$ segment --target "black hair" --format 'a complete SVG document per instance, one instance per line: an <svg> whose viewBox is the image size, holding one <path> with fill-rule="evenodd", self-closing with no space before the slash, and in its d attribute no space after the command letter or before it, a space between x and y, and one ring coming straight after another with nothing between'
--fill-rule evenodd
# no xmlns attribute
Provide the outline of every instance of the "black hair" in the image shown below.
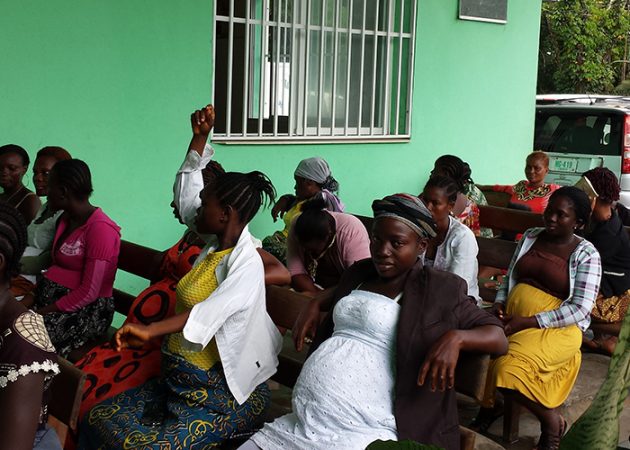
<svg viewBox="0 0 630 450"><path fill-rule="evenodd" d="M586 224L589 220L591 212L591 203L586 193L577 187L571 186L564 186L553 192L549 199L549 204L555 199L559 197L564 197L569 199L573 205L577 221L581 224Z"/></svg>
<svg viewBox="0 0 630 450"><path fill-rule="evenodd" d="M326 178L326 180L321 184L318 183L321 189L325 189L333 193L337 193L339 190L339 184L337 180L331 175Z"/></svg>
<svg viewBox="0 0 630 450"><path fill-rule="evenodd" d="M30 159L26 150L22 147L18 145L14 144L9 144L0 146L0 156L8 154L15 154L21 157L23 167L24 166L28 166L30 163Z"/></svg>
<svg viewBox="0 0 630 450"><path fill-rule="evenodd" d="M42 157L52 157L57 161L73 159L67 150L62 147L56 146L46 146L39 150L36 155L36 159Z"/></svg>
<svg viewBox="0 0 630 450"><path fill-rule="evenodd" d="M27 244L27 237L26 224L24 219L17 209L5 202L0 202L0 252L5 257L6 266L5 277L9 279L20 274L20 260Z"/></svg>
<svg viewBox="0 0 630 450"><path fill-rule="evenodd" d="M454 202L457 200L457 196L460 191L458 186L456 182L451 178L447 176L439 175L432 175L427 182L423 190L424 192L429 188L439 188L444 190L449 202Z"/></svg>
<svg viewBox="0 0 630 450"><path fill-rule="evenodd" d="M619 200L620 188L617 178L611 170L603 167L597 167L584 173L583 176L589 180L597 193L599 198L604 201L610 203Z"/></svg>
<svg viewBox="0 0 630 450"><path fill-rule="evenodd" d="M323 198L318 197L307 201L302 206L301 213L296 220L294 227L294 231L297 239L301 242L324 241L329 238L331 232L335 232L336 230L334 218L325 210L326 204Z"/></svg>
<svg viewBox="0 0 630 450"><path fill-rule="evenodd" d="M64 187L78 199L85 200L89 198L93 191L90 169L84 161L77 159L61 160L55 164L51 172L54 176L56 181L60 187Z"/></svg>
<svg viewBox="0 0 630 450"><path fill-rule="evenodd" d="M441 175L447 176L453 179L457 184L459 192L465 192L467 185L473 183L471 176L471 170L469 165L458 157L453 155L442 155L434 162L434 170L432 173L437 169Z"/></svg>
<svg viewBox="0 0 630 450"><path fill-rule="evenodd" d="M211 192L223 207L228 206L232 207L237 211L239 218L242 223L248 223L256 214L263 204L267 206L275 201L276 193L274 186L267 176L261 172L257 171L247 173L231 172L217 173L216 177L211 184Z"/></svg>
<svg viewBox="0 0 630 450"><path fill-rule="evenodd" d="M218 161L211 160L201 172L204 185L205 186L209 184L220 174L224 174L225 170L220 163L216 162Z"/></svg>

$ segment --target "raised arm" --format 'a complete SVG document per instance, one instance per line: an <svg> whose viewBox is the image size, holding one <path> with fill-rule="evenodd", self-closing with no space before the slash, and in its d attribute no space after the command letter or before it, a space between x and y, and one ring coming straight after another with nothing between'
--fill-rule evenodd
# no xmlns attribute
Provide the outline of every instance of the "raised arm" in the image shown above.
<svg viewBox="0 0 630 450"><path fill-rule="evenodd" d="M212 106L208 105L204 109L195 111L191 115L192 138L184 161L177 173L174 185L174 203L182 220L190 229L195 230L194 220L201 203L199 195L204 186L203 178L201 171L213 157L214 152L211 146L207 144L208 137L214 123L214 111Z"/></svg>

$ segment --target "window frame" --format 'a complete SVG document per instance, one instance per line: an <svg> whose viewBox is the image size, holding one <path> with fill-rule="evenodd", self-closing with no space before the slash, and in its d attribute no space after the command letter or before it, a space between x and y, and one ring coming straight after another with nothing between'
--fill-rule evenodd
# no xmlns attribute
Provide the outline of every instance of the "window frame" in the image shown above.
<svg viewBox="0 0 630 450"><path fill-rule="evenodd" d="M285 143L394 142L409 142L411 135L418 0L384 1L388 6L384 29L380 28L378 6L373 30L366 29L365 20L368 0L321 0L322 14L318 26L311 23L311 4L319 0L279 0L281 5L292 1L306 6L301 19L297 21L295 13L290 21L286 11L284 21L279 11L272 18L264 14L259 18L251 17L256 0L241 0L245 5L246 17L237 17L234 13L235 0L229 0L228 16L217 13L218 0L214 4L212 97L216 99L215 94L217 67L218 23L227 24L228 30L227 60L228 70L224 132L214 132L213 142L230 144L247 143L272 144ZM251 49L252 31L260 33L260 66L269 65L274 81L266 80L266 69L259 70L260 86L271 89L269 111L277 105L278 70L273 71L280 63L280 39L269 40L269 36L277 25L291 33L290 65L297 61L289 79L289 116L271 115L264 119L264 89L255 94L256 85L251 76L256 55ZM385 53L385 64L374 64L372 79L372 98L376 92L376 85L384 81L377 79L377 71L385 72L385 82L378 93L386 99L377 107L377 100L371 100L369 126L364 126L365 120L362 115L363 93L359 97L359 112L356 125L349 126L350 78L352 62L350 56L356 35L361 37L361 93L366 76L364 65L366 36L374 36L372 60ZM324 35L331 32L334 43L331 98L336 99L338 47L339 35L346 34L348 61L345 82L344 126L340 128L335 112L336 100L330 101L332 112L327 126L323 126L321 113L324 48ZM309 74L308 68L310 36L315 30L320 34L319 83L316 127L309 124L307 87ZM244 27L246 56L244 60L243 74L235 81L231 75L234 64L234 27L237 23ZM233 131L231 102L234 86L242 83L241 131ZM353 2L362 2L363 22L361 29L356 29L352 21ZM342 2L350 4L346 28L339 27L339 9ZM323 17L327 1L335 10L333 26L327 25ZM262 11L270 11L273 0L257 0L262 2ZM258 118L250 117L252 108L258 108ZM377 109L382 122L378 127L375 121ZM277 46L271 57L269 42ZM382 38L385 50L377 49ZM394 28L397 16L399 29ZM403 72L403 60L406 67L406 76ZM406 20L410 21L406 32ZM267 64L266 58L274 59ZM296 39L298 33L304 35ZM299 76L292 74L299 71Z"/></svg>

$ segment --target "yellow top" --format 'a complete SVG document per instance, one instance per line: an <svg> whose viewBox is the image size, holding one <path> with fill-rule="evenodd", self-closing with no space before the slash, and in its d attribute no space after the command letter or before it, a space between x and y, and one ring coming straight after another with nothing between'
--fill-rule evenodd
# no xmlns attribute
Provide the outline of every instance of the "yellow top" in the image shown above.
<svg viewBox="0 0 630 450"><path fill-rule="evenodd" d="M177 298L175 310L176 314L191 310L197 304L207 299L218 286L215 270L221 260L234 249L230 248L219 252L208 253L205 259L184 276L177 284L176 293ZM183 333L179 332L168 335L168 350L172 353L180 355L192 364L204 370L210 369L216 363L221 361L215 339L214 337L205 348L198 352L185 349Z"/></svg>
<svg viewBox="0 0 630 450"><path fill-rule="evenodd" d="M287 238L293 221L297 216L301 214L302 205L304 204L305 200L298 202L284 214L283 219L286 227L282 230L282 234Z"/></svg>

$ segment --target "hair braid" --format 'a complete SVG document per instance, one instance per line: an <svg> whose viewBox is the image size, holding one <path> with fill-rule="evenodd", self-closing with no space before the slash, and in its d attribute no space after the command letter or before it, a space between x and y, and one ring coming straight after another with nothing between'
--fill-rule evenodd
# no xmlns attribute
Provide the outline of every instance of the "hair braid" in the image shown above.
<svg viewBox="0 0 630 450"><path fill-rule="evenodd" d="M236 210L242 223L248 223L255 215L263 204L267 206L275 201L276 191L268 177L258 170L250 173L228 172L217 175L212 184L212 192L219 201L222 206L232 206Z"/></svg>
<svg viewBox="0 0 630 450"><path fill-rule="evenodd" d="M64 187L79 199L85 200L90 197L93 191L90 169L84 161L77 159L70 159L57 162L51 171L54 175L59 186Z"/></svg>
<svg viewBox="0 0 630 450"><path fill-rule="evenodd" d="M598 195L603 201L612 203L613 202L619 200L620 188L617 178L613 172L606 168L602 167L597 167L586 172L582 175L590 181Z"/></svg>
<svg viewBox="0 0 630 450"><path fill-rule="evenodd" d="M424 190L425 191L430 188L436 188L443 189L449 202L454 202L457 200L457 196L460 191L458 186L456 182L451 178L447 176L439 175L432 175L425 185Z"/></svg>

